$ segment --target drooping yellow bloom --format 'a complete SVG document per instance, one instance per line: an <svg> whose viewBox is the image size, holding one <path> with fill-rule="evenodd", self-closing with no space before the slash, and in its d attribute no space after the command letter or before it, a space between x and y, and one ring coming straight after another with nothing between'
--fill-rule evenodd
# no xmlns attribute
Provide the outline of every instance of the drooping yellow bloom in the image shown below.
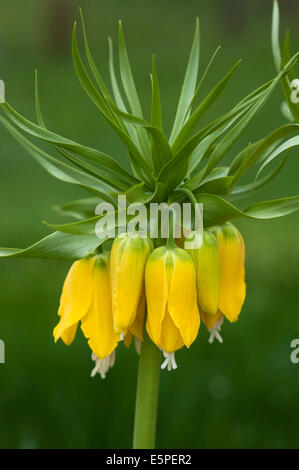
<svg viewBox="0 0 299 470"><path fill-rule="evenodd" d="M196 269L197 279L197 294L199 306L204 313L211 315L216 315L219 306L220 294L221 269L220 254L216 238L210 231L204 231L203 238L203 243L199 249L187 250L192 255Z"/></svg>
<svg viewBox="0 0 299 470"><path fill-rule="evenodd" d="M226 223L225 225L212 229L215 235L218 243L221 261L221 283L220 294L219 309L231 323L237 321L237 320L245 299L246 292L245 275L245 269L244 265L245 259L245 247L243 239L239 231L230 223Z"/></svg>
<svg viewBox="0 0 299 470"><path fill-rule="evenodd" d="M99 359L104 359L112 353L116 347L120 337L115 333L114 329L112 312L111 291L109 256L105 255L98 255L96 259L94 267L93 284L93 298L89 309L87 313L81 321L81 328L85 336L88 340L89 346Z"/></svg>
<svg viewBox="0 0 299 470"><path fill-rule="evenodd" d="M111 269L112 291L112 300L114 324L115 331L118 333L125 332L133 325L137 314L138 308L144 287L144 273L146 261L150 252L152 251L153 247L152 241L148 238L144 238L136 234L131 233L127 233L121 235L115 239L112 246L110 262Z"/></svg>
<svg viewBox="0 0 299 470"><path fill-rule="evenodd" d="M53 333L54 335L55 342L61 337L65 344L70 345L74 339L79 321L83 318L90 308L93 296L93 273L95 261L95 257L91 257L74 262L68 273L63 286L58 313L60 320Z"/></svg>
<svg viewBox="0 0 299 470"><path fill-rule="evenodd" d="M191 256L184 250L178 247L170 248L164 246L154 250L150 255L146 264L145 279L146 294L148 314L146 327L149 335L154 343L166 353L170 354L181 348L185 345L189 348L195 339L199 330L200 321L196 298L196 276L194 264Z"/></svg>
<svg viewBox="0 0 299 470"><path fill-rule="evenodd" d="M61 318L53 333L56 341L61 337L68 346L73 341L79 321L81 320L81 327L84 334L93 353L93 358L96 362L96 366L92 373L93 376L98 371L104 379L106 371L114 364L115 349L120 339L114 330L112 311L110 269L109 254L103 254L77 261L72 265L68 273L63 287L58 314Z"/></svg>

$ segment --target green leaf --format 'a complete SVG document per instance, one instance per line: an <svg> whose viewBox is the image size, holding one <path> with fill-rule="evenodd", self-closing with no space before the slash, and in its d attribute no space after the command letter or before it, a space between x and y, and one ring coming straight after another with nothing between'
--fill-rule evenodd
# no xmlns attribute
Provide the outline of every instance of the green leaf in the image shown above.
<svg viewBox="0 0 299 470"><path fill-rule="evenodd" d="M272 31L271 35L272 45L272 51L275 65L277 72L279 72L281 67L281 56L279 38L279 6L277 0L274 0L273 4L272 25Z"/></svg>
<svg viewBox="0 0 299 470"><path fill-rule="evenodd" d="M62 215L73 217L80 220L87 218L91 218L95 214L95 210L98 204L104 200L97 197L93 197L91 198L86 198L80 199L66 203L60 206L55 205L53 208L57 212Z"/></svg>
<svg viewBox="0 0 299 470"><path fill-rule="evenodd" d="M179 150L185 143L204 114L216 100L225 88L229 81L241 62L240 59L217 85L213 88L191 115L185 123L181 129L173 143L172 148L174 153L178 152Z"/></svg>
<svg viewBox="0 0 299 470"><path fill-rule="evenodd" d="M141 165L145 171L143 174L150 173L151 169L147 161L127 133L120 127L112 116L108 106L104 99L95 87L89 77L82 62L78 49L76 33L76 22L73 29L72 46L72 51L75 70L79 80L83 88L91 100L108 121L115 132L127 147L131 156L134 160L134 168L138 170ZM146 181L150 184L153 182L150 178ZM138 177L141 175L138 172Z"/></svg>
<svg viewBox="0 0 299 470"><path fill-rule="evenodd" d="M260 140L253 150L247 153L235 176L235 181L241 177L246 171L248 169L257 163L258 164L265 159L265 153L284 138L291 133L299 131L299 124L288 124L280 127L271 132L268 136Z"/></svg>
<svg viewBox="0 0 299 470"><path fill-rule="evenodd" d="M201 78L198 84L193 97L190 104L188 109L184 121L186 118L189 111L190 113L191 108L193 105L196 99L201 87L203 83L216 56L221 47L222 46L218 46L212 56Z"/></svg>
<svg viewBox="0 0 299 470"><path fill-rule="evenodd" d="M55 224L44 222L43 223L49 227L57 231L74 235L81 236L94 236L99 235L99 230L96 226L98 221L103 218L107 214L95 216L91 218L79 221L63 224ZM127 224L135 215L127 215L124 209L119 211L114 211L109 213L114 216L114 222L115 220L114 228L117 233L117 228L125 228ZM104 237L106 232L102 231L103 239ZM100 241L102 238L98 238Z"/></svg>
<svg viewBox="0 0 299 470"><path fill-rule="evenodd" d="M286 65L279 73L276 77L271 83L258 100L241 119L235 126L224 138L217 146L211 156L205 170L205 175L207 175L218 163L226 154L244 132L258 111L262 108L281 79L289 70L297 60L298 52Z"/></svg>
<svg viewBox="0 0 299 470"><path fill-rule="evenodd" d="M289 197L270 201L260 202L252 205L245 211L246 215L252 218L261 219L269 219L276 218L290 214L299 210L299 196L292 196L294 197Z"/></svg>
<svg viewBox="0 0 299 470"><path fill-rule="evenodd" d="M173 126L169 140L170 144L172 145L176 138L184 122L187 113L194 95L197 79L199 60L200 41L199 24L199 20L197 17L193 42L187 66L185 75L179 100L176 114Z"/></svg>
<svg viewBox="0 0 299 470"><path fill-rule="evenodd" d="M222 224L227 221L236 218L243 217L260 220L276 218L287 215L298 210L299 210L299 196L284 198L271 201L265 201L253 204L244 211L238 208L221 197L214 194L199 194L197 197L197 201L203 204L203 219L205 227Z"/></svg>
<svg viewBox="0 0 299 470"><path fill-rule="evenodd" d="M244 217L245 215L242 211L221 197L214 194L203 193L201 194L197 194L196 198L198 202L203 204L203 218L204 226L207 227L214 225L219 225L224 223L229 220L240 217Z"/></svg>
<svg viewBox="0 0 299 470"><path fill-rule="evenodd" d="M173 157L171 148L166 138L160 129L154 126L143 126L149 132L151 136L152 146L152 153L153 165L155 169L155 175L157 175L163 166L169 162Z"/></svg>
<svg viewBox="0 0 299 470"><path fill-rule="evenodd" d="M240 151L233 160L230 166L229 175L231 175L234 173L238 172L240 168L244 163L244 159L248 154L248 150L249 152L256 148L256 146L262 141L258 141L253 143L249 143L248 146Z"/></svg>
<svg viewBox="0 0 299 470"><path fill-rule="evenodd" d="M75 156L70 152L55 145L54 147L62 156L75 165L90 174L97 177L102 181L103 180L109 184L113 188L119 191L125 191L130 185L121 178L112 174L110 174L103 176L103 170L101 170L97 167L89 164ZM36 70L35 79L35 102L37 119L40 126L46 129L46 126L41 113L40 102L38 88L38 81L37 72Z"/></svg>
<svg viewBox="0 0 299 470"><path fill-rule="evenodd" d="M287 154L274 170L273 170L265 177L248 184L237 186L232 190L230 198L232 200L238 199L252 195L257 190L261 189L269 183L280 173L284 166L287 160L288 156Z"/></svg>
<svg viewBox="0 0 299 470"><path fill-rule="evenodd" d="M113 45L112 40L109 36L108 40L109 50L109 67L110 77L113 93L115 100L118 109L128 114L128 112L123 100L116 77L114 65L113 50ZM128 133L132 140L141 152L141 150L138 137L136 129L126 120L125 125L127 129Z"/></svg>
<svg viewBox="0 0 299 470"><path fill-rule="evenodd" d="M119 21L119 50L120 72L122 81L125 92L132 111L137 117L143 118L143 114L136 87L131 68L127 51L125 43L123 31L121 21Z"/></svg>
<svg viewBox="0 0 299 470"><path fill-rule="evenodd" d="M294 122L294 116L292 114L286 101L283 101L281 104L281 112L286 120L290 122Z"/></svg>
<svg viewBox="0 0 299 470"><path fill-rule="evenodd" d="M230 185L232 178L231 176L228 176L229 167L217 167L202 181L200 185L193 190L195 196L201 193L213 193L221 195L227 195L229 191Z"/></svg>
<svg viewBox="0 0 299 470"><path fill-rule="evenodd" d="M184 145L179 152L175 153L173 158L179 161L183 158L191 158L191 154L204 138L209 138L208 136L219 129L226 124L231 125L258 100L264 91L272 82L272 80L252 92L235 106L233 109L204 127L198 132L190 139ZM189 175L191 173L188 171ZM219 132L221 133L221 129ZM215 132L215 136L217 135Z"/></svg>
<svg viewBox="0 0 299 470"><path fill-rule="evenodd" d="M120 73L123 86L125 92L132 112L135 115L140 118L143 118L143 114L131 68L124 37L121 21L119 21L119 51ZM145 157L148 163L150 162L150 143L148 138L146 134L143 129L137 129L138 138Z"/></svg>
<svg viewBox="0 0 299 470"><path fill-rule="evenodd" d="M97 68L91 53L88 42L85 24L83 16L82 10L83 9L79 8L83 32L83 35L86 55L91 71L99 88L100 91L107 106L107 110L109 110L112 118L115 118L115 117L111 108L110 103L113 102L112 98L106 85L98 69ZM116 120L121 127L124 124L116 118Z"/></svg>
<svg viewBox="0 0 299 470"><path fill-rule="evenodd" d="M152 126L158 127L163 133L162 117L161 108L160 91L157 73L155 61L155 57L153 54L152 59L152 71L151 75L152 95L151 118L151 122Z"/></svg>
<svg viewBox="0 0 299 470"><path fill-rule="evenodd" d="M0 117L0 121L15 138L40 165L49 173L56 178L64 182L74 184L84 188L98 195L102 198L114 204L114 200L112 196L109 195L110 188L104 183L97 179L61 161L56 159L37 147L29 141L1 116Z"/></svg>
<svg viewBox="0 0 299 470"><path fill-rule="evenodd" d="M279 155L283 152L295 146L299 146L299 135L296 136L289 139L278 147L274 152L272 152L264 162L260 168L256 176L257 179L258 177L265 167Z"/></svg>
<svg viewBox="0 0 299 470"><path fill-rule="evenodd" d="M132 184L136 184L138 180L113 159L107 155L97 150L87 147L65 138L33 123L19 114L7 103L0 104L10 119L21 129L27 133L42 140L44 140L59 147L73 152L101 165L101 166L107 175L107 169L113 171L118 177L123 177L124 181L130 182Z"/></svg>
<svg viewBox="0 0 299 470"><path fill-rule="evenodd" d="M12 248L0 248L0 258L14 257L25 258L34 258L51 259L71 261L83 258L90 254L100 245L105 241L96 237L95 233L88 236L82 236L74 235L58 232L54 232L26 249Z"/></svg>
<svg viewBox="0 0 299 470"><path fill-rule="evenodd" d="M283 62L286 63L290 60L291 56L290 47L290 30L287 30L286 33L284 41L283 50ZM288 75L290 79L291 80L296 78L296 75L293 69L291 69L288 74Z"/></svg>
<svg viewBox="0 0 299 470"><path fill-rule="evenodd" d="M231 184L233 177L231 176L223 176L225 177L216 178L212 180L205 182L204 182L197 188L193 191L195 195L196 196L197 196L201 193L207 193L205 192L221 195L227 196L229 192Z"/></svg>

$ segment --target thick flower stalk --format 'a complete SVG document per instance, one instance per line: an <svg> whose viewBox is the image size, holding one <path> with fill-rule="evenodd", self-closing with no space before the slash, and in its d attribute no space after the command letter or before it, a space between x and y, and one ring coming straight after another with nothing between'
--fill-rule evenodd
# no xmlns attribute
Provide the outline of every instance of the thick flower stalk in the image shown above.
<svg viewBox="0 0 299 470"><path fill-rule="evenodd" d="M153 447L155 442L160 367L171 370L177 367L175 352L185 347L192 349L192 343L205 337L199 329L201 320L210 333L209 341L223 341L221 328L238 320L245 298L245 244L239 231L232 223L233 219L244 218L249 222L285 216L299 210L299 195L257 202L248 206L241 203L244 197L248 198L271 182L284 168L292 148L299 145L299 105L290 98L298 54L291 56L287 37L281 54L279 43L279 11L275 1L273 13L272 43L277 75L250 92L224 114L205 125L200 120L223 92L241 64L238 60L200 101L201 86L208 76L218 50L213 55L202 76L198 81L200 39L198 21L170 135L165 133L161 106L159 80L154 57L152 58L151 81L152 103L150 117L146 118L140 102L126 47L121 23L119 23L119 58L120 82L115 70L112 41L109 37L109 67L111 86L106 85L89 48L83 16L80 12L83 33L85 60L79 52L76 22L72 34L72 52L75 72L84 91L123 144L127 155L127 165L97 148L92 148L53 132L47 128L41 109L36 71L35 82L36 123L22 116L5 101L1 104L0 122L30 155L50 174L61 181L78 186L90 193L87 198L69 202L56 208L60 214L73 217L75 221L62 224L47 224L53 233L26 249L0 248L0 257L17 257L58 259L72 262L63 287L58 314L60 318L54 330L55 342L60 338L70 346L80 325L96 363L91 375L99 374L103 379L114 364L117 346L123 342L129 347L133 337L140 357L135 418L134 447ZM258 112L260 112L280 83L285 95L284 114L290 121L256 140L250 134L247 145L223 163L228 153L234 153L234 146L245 133ZM190 219L186 228L184 220L176 220L177 226L188 229L188 234L195 234L196 242L192 248L185 233L177 237L173 228L163 236L163 225L173 210L173 204L182 209L191 204ZM152 221L151 209L153 204L166 205L171 212ZM48 143L53 150L52 154L30 141L30 136ZM140 217L133 231L132 205L140 210ZM251 182L247 171L255 168L256 176ZM199 214L201 230L196 221Z"/></svg>

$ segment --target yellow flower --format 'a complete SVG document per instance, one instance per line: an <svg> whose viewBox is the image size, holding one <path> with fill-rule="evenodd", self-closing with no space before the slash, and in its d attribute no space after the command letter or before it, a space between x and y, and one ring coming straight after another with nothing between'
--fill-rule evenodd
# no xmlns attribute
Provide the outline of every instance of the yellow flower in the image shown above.
<svg viewBox="0 0 299 470"><path fill-rule="evenodd" d="M237 320L245 299L246 292L245 275L245 247L243 239L239 231L231 223L227 223L220 227L215 227L213 230L217 240L219 248L221 261L221 281L220 294L219 309L231 323Z"/></svg>
<svg viewBox="0 0 299 470"><path fill-rule="evenodd" d="M200 309L204 312L210 315L216 315L219 306L220 292L221 271L220 254L216 238L210 231L204 231L203 238L203 244L199 249L189 250L188 251L192 256L195 264L197 276L197 296Z"/></svg>
<svg viewBox="0 0 299 470"><path fill-rule="evenodd" d="M93 296L93 273L95 261L95 257L91 257L74 262L68 273L63 286L58 313L60 320L58 324L54 329L53 333L55 342L61 337L65 344L70 345L74 339L79 321L84 317L90 308Z"/></svg>
<svg viewBox="0 0 299 470"><path fill-rule="evenodd" d="M115 349L120 339L114 330L112 311L109 257L107 254L103 254L76 261L71 267L68 273L63 287L58 314L61 318L54 330L55 343L61 337L66 344L70 345L74 338L77 329L78 323L81 319L81 328L93 353L92 358L96 361L96 365L92 373L94 376L98 371L104 379L107 370L113 365L115 357Z"/></svg>
<svg viewBox="0 0 299 470"><path fill-rule="evenodd" d="M134 323L137 313L144 286L144 271L147 258L153 247L152 241L148 238L144 238L136 234L129 233L121 235L115 239L112 246L110 263L111 267L112 291L112 299L114 326L116 333L125 333L131 326Z"/></svg>
<svg viewBox="0 0 299 470"><path fill-rule="evenodd" d="M192 257L184 250L178 247L170 248L165 246L156 249L150 254L146 265L145 278L146 295L148 312L146 325L149 336L156 345L164 351L166 359L162 367L169 366L175 369L174 352L185 345L189 348L196 337L199 329L200 321L196 298L196 275Z"/></svg>
<svg viewBox="0 0 299 470"><path fill-rule="evenodd" d="M87 313L81 321L81 328L88 341L89 346L99 359L104 359L112 353L116 347L120 338L114 331L112 311L110 274L109 259L109 255L98 255L96 259L94 267L93 284L93 300Z"/></svg>

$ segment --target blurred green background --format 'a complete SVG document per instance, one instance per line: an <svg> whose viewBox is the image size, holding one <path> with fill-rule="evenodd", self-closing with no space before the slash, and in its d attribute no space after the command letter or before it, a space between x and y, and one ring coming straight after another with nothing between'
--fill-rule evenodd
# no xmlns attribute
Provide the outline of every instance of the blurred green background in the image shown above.
<svg viewBox="0 0 299 470"><path fill-rule="evenodd" d="M117 19L122 18L139 92L149 115L151 53L156 52L166 129L170 128L191 43L196 15L201 20L201 72L218 44L223 45L205 87L206 92L240 56L243 63L224 95L206 118L215 117L275 74L270 45L272 2L268 0L196 0L112 0L108 1L86 0L12 0L1 3L0 28L0 78L6 82L6 99L23 114L34 119L34 68L38 67L42 108L49 128L77 141L97 147L126 162L126 151L84 94L74 74L71 58L70 39L73 19L78 17L78 5L84 9L91 46L104 77L108 77L107 35L117 38ZM223 326L224 343L209 345L204 325L192 350L177 352L178 370L162 373L159 412L157 446L163 448L284 448L299 447L299 366L290 362L290 340L299 338L298 303L299 252L298 234L299 214L271 222L236 222L244 236L247 249L247 299L238 324ZM69 265L62 262L34 260L0 260L0 337L6 344L6 363L0 365L0 448L126 448L131 446L135 391L138 360L133 347L126 351L123 345L118 348L116 365L105 381L89 377L92 366L89 348L80 333L69 349L60 342L54 345L51 331L57 320L57 310L61 287ZM22 247L32 243L49 232L39 221L64 221L51 207L87 195L83 191L54 180L30 158L4 130L0 128L0 180L1 246ZM244 145L261 137L285 121L279 110L282 99L282 89L278 89L241 140ZM260 200L298 194L299 160L295 149L282 173L272 186L259 194ZM284 0L281 4L281 32L291 27L293 49L298 49L298 1ZM242 207L248 205L251 200L245 200ZM235 155L240 145L230 155Z"/></svg>

